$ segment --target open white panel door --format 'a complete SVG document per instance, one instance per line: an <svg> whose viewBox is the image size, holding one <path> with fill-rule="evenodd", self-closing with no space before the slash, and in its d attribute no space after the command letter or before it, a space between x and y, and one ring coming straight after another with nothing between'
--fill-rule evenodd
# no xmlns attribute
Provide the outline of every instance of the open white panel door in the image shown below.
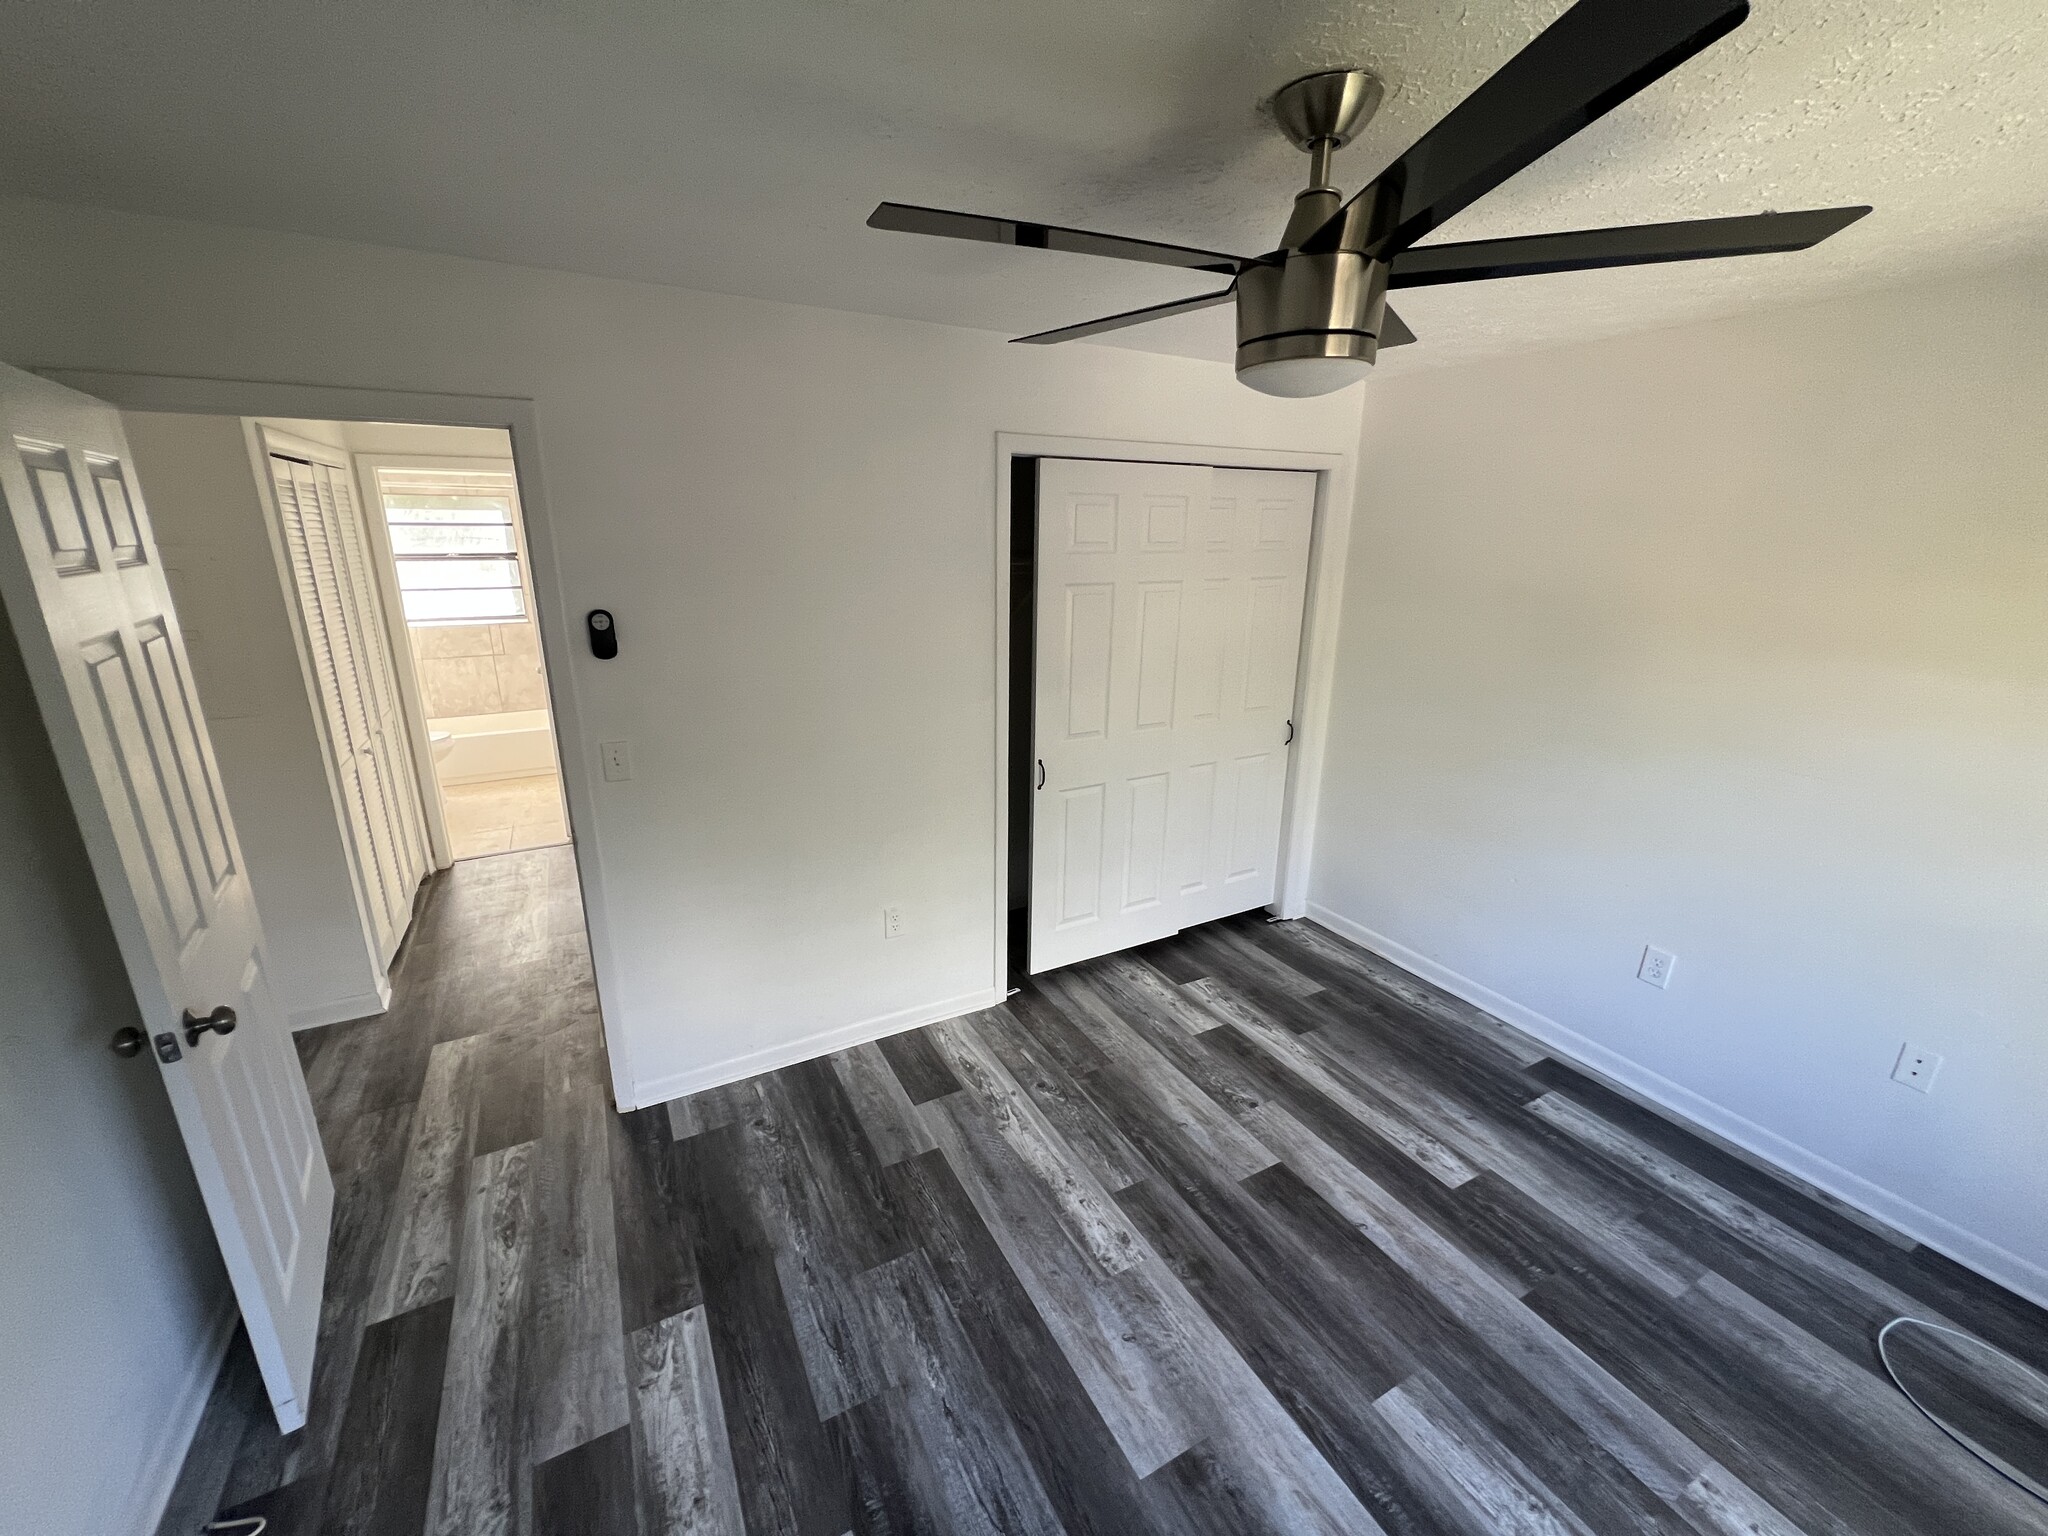
<svg viewBox="0 0 2048 1536"><path fill-rule="evenodd" d="M1046 458L1039 469L1030 969L1034 973L1165 937L1181 928L1271 903L1275 895L1315 490L1311 473Z"/></svg>
<svg viewBox="0 0 2048 1536"><path fill-rule="evenodd" d="M170 598L116 411L89 397L0 364L0 592L21 647L140 1009L148 1048L164 1078L281 1428L291 1432L306 1421L334 1190L295 1050L267 983L261 928Z"/></svg>

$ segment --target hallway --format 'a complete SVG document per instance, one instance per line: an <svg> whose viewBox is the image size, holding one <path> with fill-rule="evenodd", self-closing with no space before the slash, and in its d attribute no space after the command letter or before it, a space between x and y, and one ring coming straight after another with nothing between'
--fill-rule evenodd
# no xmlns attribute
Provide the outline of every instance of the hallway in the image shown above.
<svg viewBox="0 0 2048 1536"><path fill-rule="evenodd" d="M303 1032L296 1037L336 1184L336 1208L309 1423L295 1436L278 1435L245 1344L238 1338L160 1531L188 1536L207 1518L268 1514L271 1533L421 1531L452 1334L456 1355L498 1375L475 1379L459 1406L485 1438L450 1446L449 1468L463 1467L438 1530L530 1529L508 1498L468 1496L490 1457L507 1453L521 1371L550 1386L548 1401L574 1401L554 1385L607 1374L589 1358L617 1348L610 1211L585 1197L602 1191L615 1128L572 851L565 845L464 861L431 880L395 970L392 1007L382 1016ZM466 1221L491 1209L468 1198L476 1169L505 1165L509 1156L524 1174L523 1203L501 1229L524 1257L497 1302L520 1327L488 1361L470 1313L457 1328L458 1257L465 1251ZM507 1459L489 1472L496 1489L526 1485ZM612 1318L609 1339L593 1335Z"/></svg>
<svg viewBox="0 0 2048 1536"><path fill-rule="evenodd" d="M1895 1310L1948 1319L2041 1360L2041 1313L1938 1257L1803 1195L1603 1090L1515 1032L1314 927L1238 918L1040 979L1006 1006L624 1117L613 1115L569 848L466 861L435 881L403 960L391 1013L299 1037L340 1193L311 1422L287 1440L270 1427L243 1348L230 1361L164 1530L187 1534L210 1514L268 1514L282 1533L479 1533L1206 1532L1579 1533L2042 1533L2044 1509L1932 1430L1882 1378L1869 1339Z"/></svg>

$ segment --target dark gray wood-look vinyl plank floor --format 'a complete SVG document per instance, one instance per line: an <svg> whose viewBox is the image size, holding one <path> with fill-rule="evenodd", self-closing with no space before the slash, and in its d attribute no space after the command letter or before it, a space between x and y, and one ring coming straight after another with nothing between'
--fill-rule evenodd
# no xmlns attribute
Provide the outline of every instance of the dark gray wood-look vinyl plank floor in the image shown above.
<svg viewBox="0 0 2048 1536"><path fill-rule="evenodd" d="M278 1436L244 1345L228 1360L162 1532L188 1536L206 1519L266 1514L272 1535L844 1536L848 1533L1375 1533L1397 1536L2044 1536L2048 1509L1955 1446L1888 1384L1874 1349L1875 1330L1898 1311L1954 1324L2048 1367L2048 1315L1872 1221L1785 1181L1550 1058L1538 1043L1321 929L1249 915L1038 979L1003 1006L623 1117L613 1112L569 849L466 861L431 884L399 968L390 1013L299 1037L339 1192L315 1391L306 1429Z"/></svg>

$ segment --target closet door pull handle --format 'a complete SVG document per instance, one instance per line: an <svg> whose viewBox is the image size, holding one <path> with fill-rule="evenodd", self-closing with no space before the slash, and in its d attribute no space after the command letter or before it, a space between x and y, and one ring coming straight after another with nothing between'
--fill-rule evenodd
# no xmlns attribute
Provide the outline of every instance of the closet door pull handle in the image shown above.
<svg viewBox="0 0 2048 1536"><path fill-rule="evenodd" d="M1046 780L1046 772L1043 759L1037 759L1038 774L1036 788L1041 791L1044 787Z"/></svg>
<svg viewBox="0 0 2048 1536"><path fill-rule="evenodd" d="M1295 727L1294 723L1291 719L1286 722L1287 728L1287 735L1283 745L1291 745L1295 737Z"/></svg>

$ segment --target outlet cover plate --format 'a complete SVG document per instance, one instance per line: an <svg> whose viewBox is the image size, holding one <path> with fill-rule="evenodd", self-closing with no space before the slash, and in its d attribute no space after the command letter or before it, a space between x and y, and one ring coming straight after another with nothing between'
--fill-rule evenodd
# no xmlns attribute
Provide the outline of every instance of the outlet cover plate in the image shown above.
<svg viewBox="0 0 2048 1536"><path fill-rule="evenodd" d="M1945 1057L1908 1043L1902 1049L1891 1074L1892 1080L1922 1093L1930 1092Z"/></svg>
<svg viewBox="0 0 2048 1536"><path fill-rule="evenodd" d="M1675 955L1652 946L1645 946L1636 975L1639 980L1660 989L1667 988L1676 962Z"/></svg>

